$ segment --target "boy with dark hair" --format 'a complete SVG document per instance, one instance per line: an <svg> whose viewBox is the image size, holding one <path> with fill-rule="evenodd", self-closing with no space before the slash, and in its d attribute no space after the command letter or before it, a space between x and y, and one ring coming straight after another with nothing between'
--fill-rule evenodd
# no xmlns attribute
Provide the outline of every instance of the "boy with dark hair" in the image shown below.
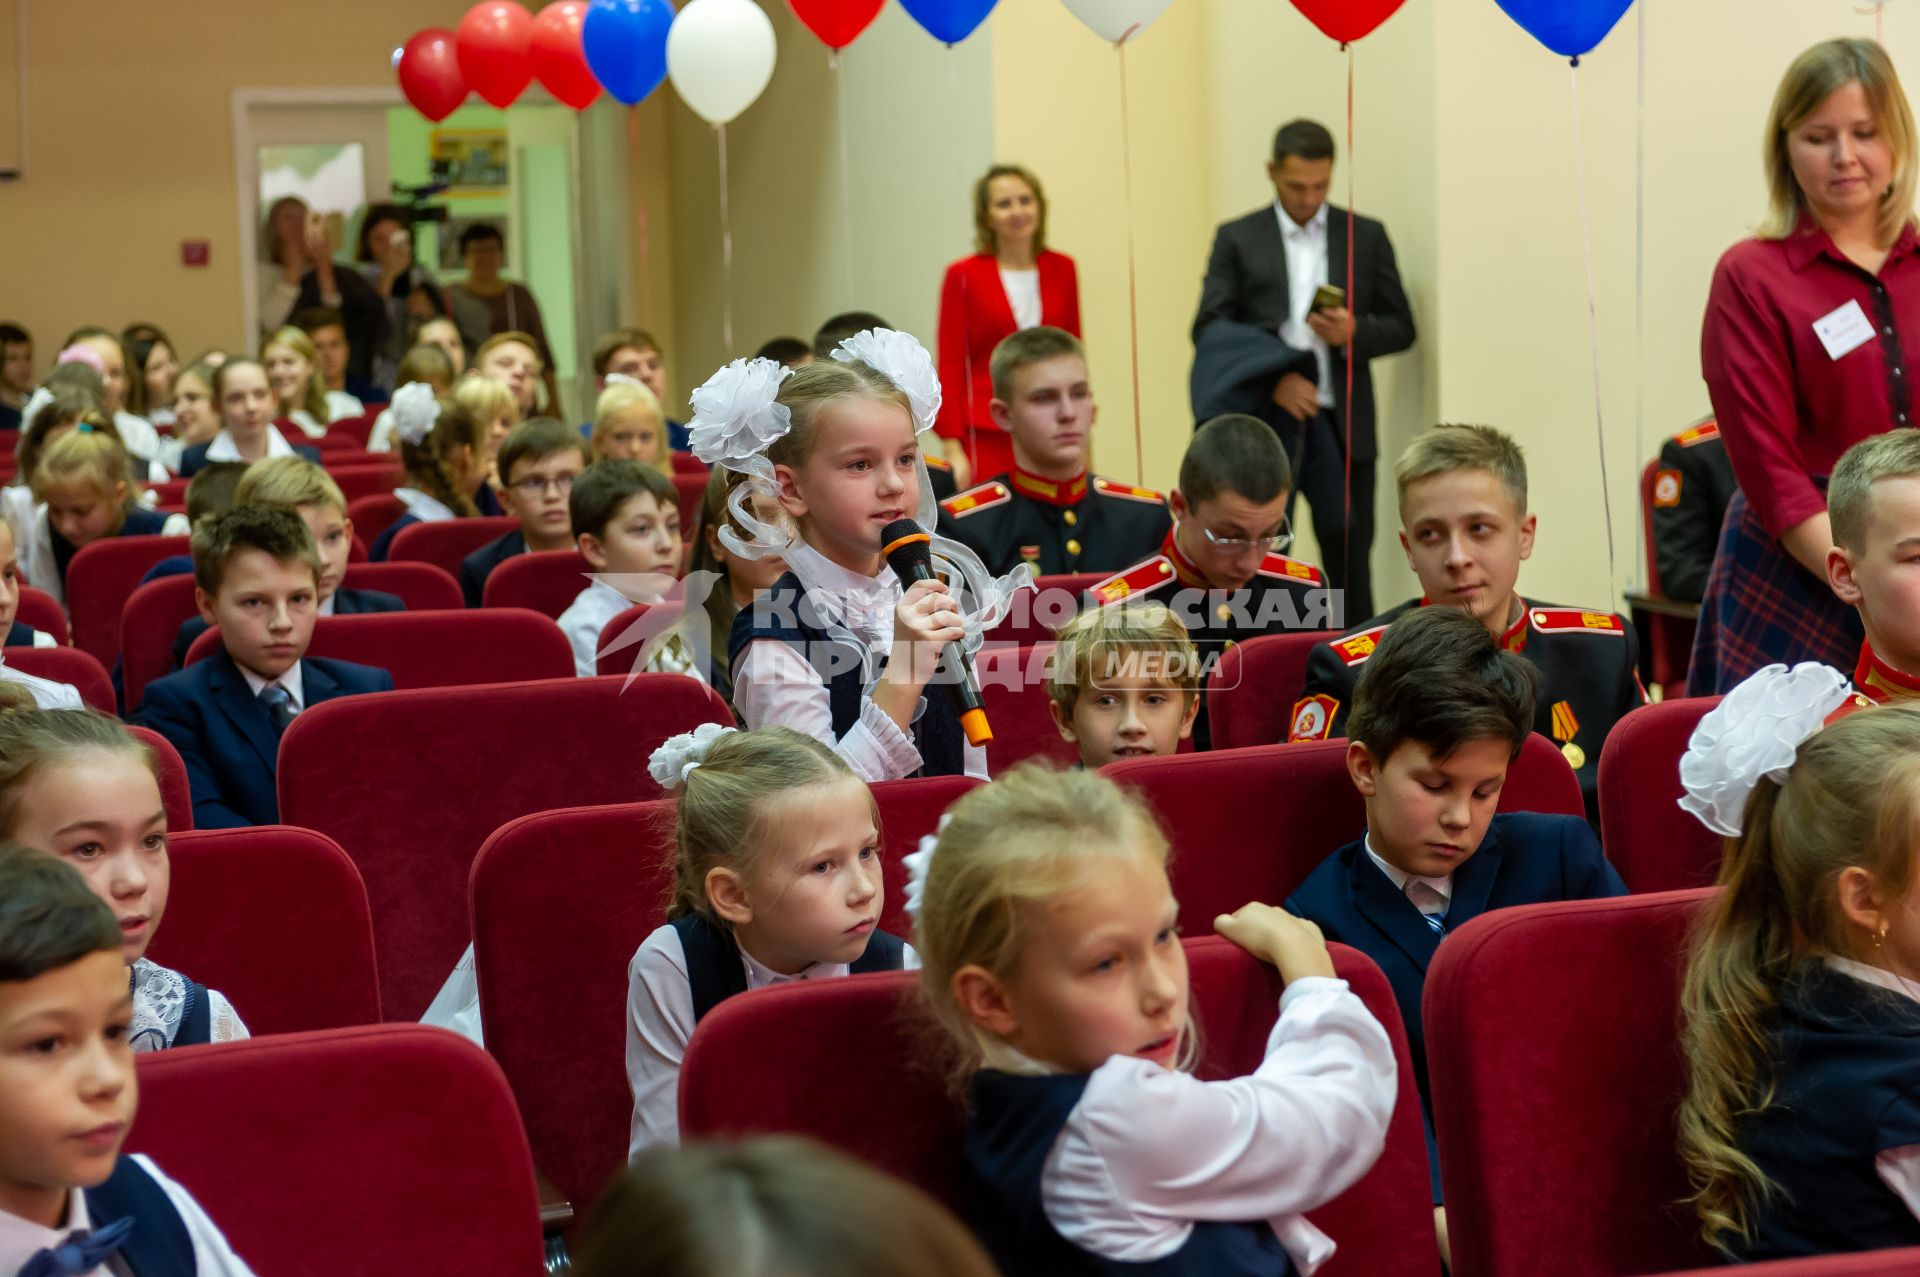
<svg viewBox="0 0 1920 1277"><path fill-rule="evenodd" d="M661 407L670 450L684 452L689 448L688 429L684 423L673 419L664 411L670 402L667 389L663 350L651 333L638 327L626 326L609 331L596 339L592 354L592 364L596 379L596 392L606 389L608 376L623 376L639 382L652 392Z"/></svg>
<svg viewBox="0 0 1920 1277"><path fill-rule="evenodd" d="M1501 647L1482 625L1461 610L1433 608L1412 613L1394 625L1358 678L1350 724L1346 769L1366 805L1366 833L1321 862L1285 903L1288 911L1317 923L1327 939L1354 946L1374 960L1388 977L1401 1011L1423 1103L1436 1208L1442 1198L1431 1122L1421 1003L1425 973L1445 934L1487 911L1514 905L1625 895L1626 891L1587 824L1576 816L1494 812L1510 766L1527 738L1534 718L1538 672L1521 657Z"/></svg>
<svg viewBox="0 0 1920 1277"><path fill-rule="evenodd" d="M1168 605L1187 628L1199 652L1204 677L1227 645L1266 633L1331 628L1341 621L1336 601L1317 567L1282 554L1292 540L1285 513L1292 486L1287 459L1271 429L1255 417L1227 414L1199 427L1182 458L1178 487L1168 496L1172 523L1159 552L1091 587L1088 606L1105 606L1147 596ZM1204 703L1194 729L1195 748L1205 748L1210 739Z"/></svg>
<svg viewBox="0 0 1920 1277"><path fill-rule="evenodd" d="M251 1271L187 1189L161 1172L147 1156L121 1152L137 1108L137 1081L131 1044L132 998L117 919L68 863L13 846L0 846L0 1042L8 1045L0 1054L0 1182L8 1187L0 1206L0 1272L40 1277L109 1272L148 1277L251 1277Z"/></svg>
<svg viewBox="0 0 1920 1277"><path fill-rule="evenodd" d="M682 549L677 490L671 481L650 466L632 460L602 460L588 467L574 484L568 504L578 548L596 576L557 620L573 647L579 677L594 677L602 630L621 612L634 604L659 602L678 577Z"/></svg>
<svg viewBox="0 0 1920 1277"><path fill-rule="evenodd" d="M769 359L788 368L796 368L810 362L815 358L810 343L798 337L782 336L767 340L756 352L755 357Z"/></svg>
<svg viewBox="0 0 1920 1277"><path fill-rule="evenodd" d="M1112 481L1088 472L1091 432L1097 416L1084 350L1078 339L1060 328L1037 326L1015 332L997 344L990 361L992 420L1011 435L1014 469L942 502L941 532L974 550L996 576L1025 561L1040 575L1113 570L1155 552L1171 527L1162 493Z"/></svg>
<svg viewBox="0 0 1920 1277"><path fill-rule="evenodd" d="M139 717L173 744L186 766L198 828L277 824L276 772L279 738L296 715L315 704L341 696L393 689L393 680L386 670L336 660L306 657L316 619L323 561L306 522L291 509L243 504L203 522L191 534L198 606L203 619L220 630L222 649L206 659L147 686Z"/></svg>
<svg viewBox="0 0 1920 1277"><path fill-rule="evenodd" d="M815 360L831 360L833 350L846 339L869 329L892 327L886 320L872 312L854 310L837 314L825 320L812 336L812 350Z"/></svg>
<svg viewBox="0 0 1920 1277"><path fill-rule="evenodd" d="M25 424L22 416L24 407L34 388L33 357L33 341L29 332L20 325L9 322L0 322L0 429L21 429Z"/></svg>
<svg viewBox="0 0 1920 1277"><path fill-rule="evenodd" d="M1497 430L1481 425L1442 425L1418 437L1396 463L1402 546L1424 592L1312 651L1302 698L1295 704L1289 738L1296 741L1342 735L1357 678L1390 625L1430 604L1455 607L1475 618L1502 646L1532 662L1541 674L1534 729L1558 743L1581 783L1590 816L1597 816L1597 768L1603 742L1618 719L1645 702L1636 667L1636 644L1631 627L1616 613L1531 602L1517 593L1517 576L1533 545L1537 517L1528 511L1526 460L1517 444Z"/></svg>
<svg viewBox="0 0 1920 1277"><path fill-rule="evenodd" d="M1700 602L1714 557L1725 512L1738 484L1716 422L1709 417L1668 438L1661 447L1652 487L1650 517L1657 578L1662 595L1675 600Z"/></svg>
<svg viewBox="0 0 1920 1277"><path fill-rule="evenodd" d="M578 433L556 418L538 417L515 425L502 443L495 463L500 479L500 500L505 513L519 519L520 527L476 549L464 558L459 572L463 591L468 607L482 606L486 580L497 565L522 553L573 548L574 541L569 512L570 488L591 461L589 445Z"/></svg>
<svg viewBox="0 0 1920 1277"><path fill-rule="evenodd" d="M351 350L344 315L335 307L322 306L303 309L293 315L290 322L306 334L315 347L317 368L327 399L330 418L336 420L365 413L365 404L384 402L389 396L379 386L350 372Z"/></svg>

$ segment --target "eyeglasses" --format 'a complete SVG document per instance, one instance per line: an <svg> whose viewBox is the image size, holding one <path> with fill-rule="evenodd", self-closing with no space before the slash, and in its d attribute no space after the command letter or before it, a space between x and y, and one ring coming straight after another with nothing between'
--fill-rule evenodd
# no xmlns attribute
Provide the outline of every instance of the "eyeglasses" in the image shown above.
<svg viewBox="0 0 1920 1277"><path fill-rule="evenodd" d="M530 498L538 498L545 495L550 488L563 496L569 495L575 479L574 475L566 474L552 477L531 476L511 482L510 486L524 497Z"/></svg>
<svg viewBox="0 0 1920 1277"><path fill-rule="evenodd" d="M1259 538L1236 538L1220 536L1202 525L1200 530L1204 538L1212 547L1228 553L1237 553L1256 548L1272 552L1283 552L1290 546L1293 538L1289 522L1283 518L1281 529L1271 536Z"/></svg>

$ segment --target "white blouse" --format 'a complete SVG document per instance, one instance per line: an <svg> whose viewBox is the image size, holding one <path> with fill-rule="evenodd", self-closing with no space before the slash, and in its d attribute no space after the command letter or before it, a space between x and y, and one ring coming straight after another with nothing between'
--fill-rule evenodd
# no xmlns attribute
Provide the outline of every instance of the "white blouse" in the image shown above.
<svg viewBox="0 0 1920 1277"><path fill-rule="evenodd" d="M402 501L407 512L423 523L456 519L454 511L438 499L423 491L410 487L402 487L395 490L394 495Z"/></svg>
<svg viewBox="0 0 1920 1277"><path fill-rule="evenodd" d="M1017 270L1003 267L998 271L1018 329L1024 329L1039 326L1042 321L1042 303L1038 269Z"/></svg>
<svg viewBox="0 0 1920 1277"><path fill-rule="evenodd" d="M145 1154L123 1154L132 1158L155 1181L179 1216L190 1241L195 1271L202 1277L253 1277L253 1270L235 1252L217 1225L186 1188L166 1175ZM0 1209L0 1272L17 1273L41 1251L59 1247L76 1230L91 1229L92 1223L83 1191L74 1188L70 1195L66 1219L60 1228L49 1229ZM89 1274L119 1274L128 1271L118 1258L89 1270Z"/></svg>
<svg viewBox="0 0 1920 1277"><path fill-rule="evenodd" d="M180 1030L185 1009L186 981L181 974L142 957L133 964L130 975L133 993L133 1017L129 1036L132 1048L136 1053L163 1050L173 1046ZM251 1035L227 999L216 990L206 989L210 1015L210 1041L215 1043L244 1040Z"/></svg>
<svg viewBox="0 0 1920 1277"><path fill-rule="evenodd" d="M748 729L776 723L807 734L836 750L863 781L906 778L922 768L923 762L913 738L873 702L871 694L877 678L869 677L859 720L840 738L834 735L829 691L819 672L793 646L778 640L760 639L749 642L733 667L733 703ZM891 648L895 610L903 592L899 580L888 567L870 579L836 564L804 542L797 542L785 554L786 562L826 621L865 648L870 672ZM969 743L964 748L964 774L988 780L985 749ZM926 708L924 695L916 717Z"/></svg>
<svg viewBox="0 0 1920 1277"><path fill-rule="evenodd" d="M1397 1066L1387 1033L1343 980L1309 976L1286 987L1262 1065L1250 1076L1207 1083L1134 1056L1114 1056L1094 1072L1044 1164L1041 1189L1045 1215L1062 1237L1085 1251L1118 1262L1144 1262L1166 1257L1186 1243L1196 1222L1266 1220L1304 1277L1334 1253L1333 1242L1303 1215L1338 1196L1370 1170L1382 1152L1397 1093Z"/></svg>
<svg viewBox="0 0 1920 1277"><path fill-rule="evenodd" d="M244 460L228 429L223 427L209 443L205 455L206 462L228 462ZM266 448L265 459L274 459L296 455L292 446L276 426L269 424L266 428Z"/></svg>

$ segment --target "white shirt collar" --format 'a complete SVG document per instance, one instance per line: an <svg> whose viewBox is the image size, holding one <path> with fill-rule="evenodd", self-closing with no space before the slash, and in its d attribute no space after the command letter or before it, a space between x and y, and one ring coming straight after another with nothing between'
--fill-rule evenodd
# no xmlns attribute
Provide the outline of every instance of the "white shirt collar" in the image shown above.
<svg viewBox="0 0 1920 1277"><path fill-rule="evenodd" d="M889 637L892 631L892 610L902 591L899 580L885 564L870 578L839 565L803 541L796 541L783 557L809 595L812 603L856 633L863 641L875 642Z"/></svg>
<svg viewBox="0 0 1920 1277"><path fill-rule="evenodd" d="M91 1227L91 1223L83 1191L74 1188L70 1193L66 1220L60 1228L50 1229L0 1209L0 1272L10 1273L19 1272L36 1253L60 1245L73 1230Z"/></svg>
<svg viewBox="0 0 1920 1277"><path fill-rule="evenodd" d="M243 460L228 430L223 427L209 444L206 456L206 461L238 461ZM294 455L292 447L274 425L268 425L266 432L267 449L266 458L271 459Z"/></svg>
<svg viewBox="0 0 1920 1277"><path fill-rule="evenodd" d="M395 490L394 495L402 501L408 512L423 522L451 520L456 517L452 509L431 495L412 487L402 487Z"/></svg>
<svg viewBox="0 0 1920 1277"><path fill-rule="evenodd" d="M1824 964L1831 969L1854 978L1904 995L1916 1001L1920 1001L1920 983L1879 967L1834 955L1826 955L1823 959Z"/></svg>
<svg viewBox="0 0 1920 1277"><path fill-rule="evenodd" d="M316 609L316 616L335 616L335 603L337 598L338 588L337 586L335 592L319 602Z"/></svg>
<svg viewBox="0 0 1920 1277"><path fill-rule="evenodd" d="M761 963L741 946L740 951L747 977L748 989L753 990L780 984L846 976L850 970L849 964L816 963L793 975L778 973Z"/></svg>
<svg viewBox="0 0 1920 1277"><path fill-rule="evenodd" d="M1363 837L1363 845L1368 856L1396 888L1404 894L1412 881L1418 880L1437 892L1442 899L1450 903L1452 888L1452 875L1437 878L1412 875L1384 860L1372 849L1370 832Z"/></svg>
<svg viewBox="0 0 1920 1277"><path fill-rule="evenodd" d="M1326 233L1328 219L1327 206L1324 201L1312 217L1303 225L1294 221L1277 198L1273 205L1283 237L1290 235L1305 235L1311 237L1323 237Z"/></svg>
<svg viewBox="0 0 1920 1277"><path fill-rule="evenodd" d="M287 672L272 682L287 690L291 696L294 709L298 711L306 708L303 692L303 662L296 662ZM253 694L257 698L263 689L269 685L269 681L246 667L239 667Z"/></svg>

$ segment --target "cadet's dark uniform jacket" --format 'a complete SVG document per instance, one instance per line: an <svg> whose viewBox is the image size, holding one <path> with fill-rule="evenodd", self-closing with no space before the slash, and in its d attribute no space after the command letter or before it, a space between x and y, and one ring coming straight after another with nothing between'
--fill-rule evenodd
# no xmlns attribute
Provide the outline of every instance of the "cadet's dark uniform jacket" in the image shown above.
<svg viewBox="0 0 1920 1277"><path fill-rule="evenodd" d="M1591 820L1597 813L1597 768L1603 741L1619 718L1646 701L1636 670L1637 648L1632 628L1618 614L1523 601L1523 615L1501 637L1502 646L1529 659L1541 673L1534 730L1555 740L1578 776ZM1316 647L1308 659L1306 685L1294 708L1289 739L1296 741L1343 735L1354 686L1363 667L1393 620L1424 602L1410 599L1342 637Z"/></svg>
<svg viewBox="0 0 1920 1277"><path fill-rule="evenodd" d="M1154 553L1170 530L1171 522L1162 493L1084 474L1065 483L1042 479L1017 469L942 502L941 533L975 550L991 573L1001 575L1023 561L1031 564L1038 576L1115 570Z"/></svg>
<svg viewBox="0 0 1920 1277"><path fill-rule="evenodd" d="M1664 597L1693 602L1702 600L1726 509L1738 485L1717 425L1711 419L1676 434L1662 445L1651 493L1652 534L1657 579Z"/></svg>

